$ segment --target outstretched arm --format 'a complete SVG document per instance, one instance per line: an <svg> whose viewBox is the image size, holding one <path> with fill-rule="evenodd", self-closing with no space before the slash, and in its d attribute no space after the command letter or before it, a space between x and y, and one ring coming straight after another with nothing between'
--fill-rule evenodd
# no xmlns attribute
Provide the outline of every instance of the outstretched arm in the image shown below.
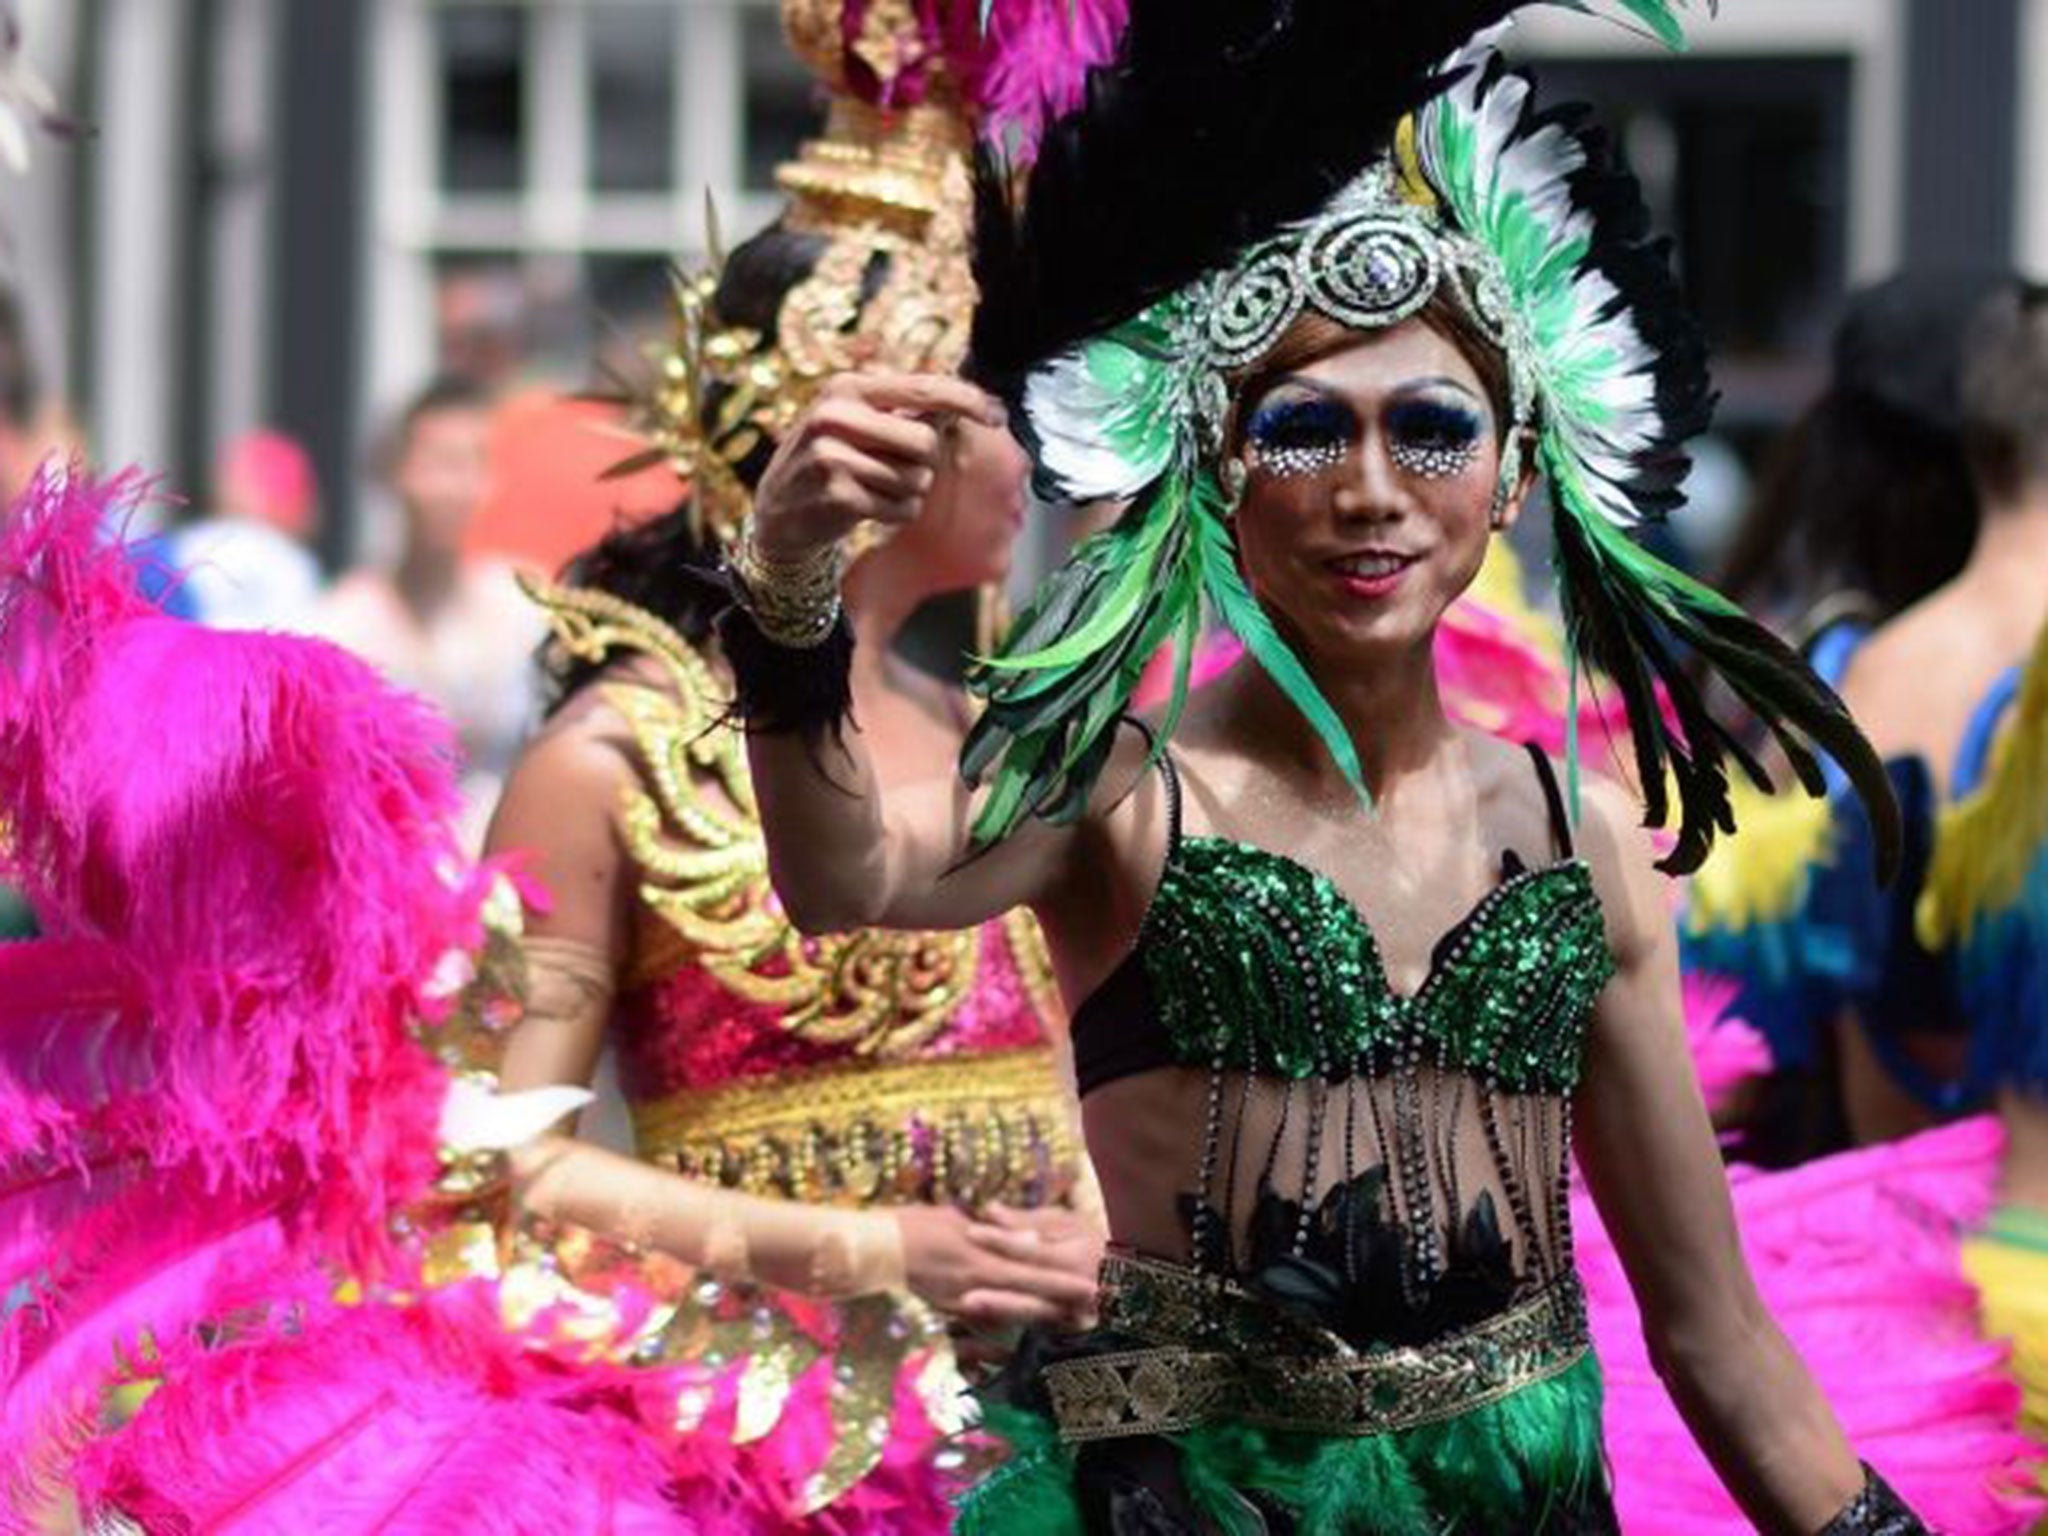
<svg viewBox="0 0 2048 1536"><path fill-rule="evenodd" d="M1675 935L1649 852L1621 793L1605 785L1589 792L1583 837L1601 895L1618 971L1598 1004L1577 1106L1579 1160L1637 1298L1651 1359L1693 1434L1746 1514L1763 1532L1803 1536L1822 1531L1860 1494L1865 1476L1834 1415L1796 1352L1766 1310L1744 1259L1723 1165L1689 1054L1680 1009Z"/></svg>
<svg viewBox="0 0 2048 1536"><path fill-rule="evenodd" d="M946 1312L992 1322L1049 1322L1078 1315L1093 1301L1093 1245L1020 1235L1002 1214L988 1221L945 1207L861 1211L757 1197L717 1188L577 1140L567 1129L529 1144L514 1156L514 1192L525 1211L657 1251L733 1280L749 1279L809 1294L844 1297L906 1286ZM633 771L621 744L610 743L586 725L558 729L532 747L513 774L490 834L492 851L524 850L554 899L548 912L531 914L529 1008L507 1042L500 1075L505 1090L588 1082L598 1059L631 929L634 869L617 837L615 814Z"/></svg>
<svg viewBox="0 0 2048 1536"><path fill-rule="evenodd" d="M749 734L749 759L766 831L772 880L788 914L806 932L834 931L869 926L954 929L974 926L1020 906L1036 906L1065 875L1074 852L1075 832L1034 822L999 846L970 858L970 792L954 778L883 790L857 727L820 734L757 729ZM832 549L863 520L896 527L916 519L939 471L946 420L968 419L999 427L1002 409L979 390L951 377L874 372L838 376L784 437L756 493L751 549L757 609L766 617L775 605L774 587L799 588L802 571L830 561ZM833 646L789 647L765 646L766 670L786 676L833 664ZM734 649L744 698L751 677Z"/></svg>

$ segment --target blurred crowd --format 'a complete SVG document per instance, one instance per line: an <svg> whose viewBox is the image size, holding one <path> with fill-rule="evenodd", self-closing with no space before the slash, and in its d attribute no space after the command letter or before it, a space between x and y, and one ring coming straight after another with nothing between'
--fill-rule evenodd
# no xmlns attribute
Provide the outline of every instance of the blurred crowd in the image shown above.
<svg viewBox="0 0 2048 1536"><path fill-rule="evenodd" d="M539 699L534 653L546 626L518 588L519 571L548 575L620 516L660 509L632 481L606 482L604 472L629 453L614 409L527 380L505 327L455 315L443 327L445 372L423 384L382 423L362 469L373 503L390 514L365 553L328 570L319 552L338 543L308 449L284 431L258 427L221 442L204 485L163 485L151 505L153 527L122 530L135 542L146 590L170 613L220 628L280 630L322 636L354 650L439 707L455 727L463 764L468 842L477 847L506 772L537 719ZM0 289L0 493L10 505L40 463L51 456L90 452L65 403L44 387L17 298ZM0 906L0 928L19 925L22 915Z"/></svg>

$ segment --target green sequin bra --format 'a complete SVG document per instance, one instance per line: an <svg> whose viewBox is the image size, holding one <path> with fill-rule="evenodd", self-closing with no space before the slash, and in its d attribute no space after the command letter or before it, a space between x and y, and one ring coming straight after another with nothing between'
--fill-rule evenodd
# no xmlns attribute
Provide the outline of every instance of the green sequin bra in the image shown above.
<svg viewBox="0 0 2048 1536"><path fill-rule="evenodd" d="M1549 759L1530 751L1550 809L1558 861L1532 869L1507 854L1501 879L1437 945L1424 983L1411 995L1393 989L1371 926L1328 877L1278 853L1226 838L1182 834L1177 780L1165 761L1172 824L1166 866L1131 957L1074 1015L1074 1045L1083 1094L1116 1079L1167 1066L1206 1071L1208 1087L1192 1196L1184 1204L1192 1263L1213 1273L1258 1274L1278 1264L1320 1276L1339 1290L1374 1289L1400 1301L1375 1333L1430 1335L1471 1308L1500 1305L1571 1270L1567 1169L1571 1095L1578 1081L1587 1020L1614 967L1591 874L1576 856Z"/></svg>

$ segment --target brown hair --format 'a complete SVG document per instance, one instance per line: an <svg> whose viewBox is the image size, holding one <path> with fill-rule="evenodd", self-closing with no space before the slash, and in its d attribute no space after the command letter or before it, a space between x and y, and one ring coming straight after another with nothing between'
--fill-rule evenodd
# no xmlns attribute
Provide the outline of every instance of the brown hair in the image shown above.
<svg viewBox="0 0 2048 1536"><path fill-rule="evenodd" d="M1985 302L1972 325L1964 358L1961 397L1963 446L1972 471L1989 500L2010 499L2034 481L2048 481L2048 287L2014 283Z"/></svg>
<svg viewBox="0 0 2048 1536"><path fill-rule="evenodd" d="M1503 441L1513 425L1508 361L1504 349L1482 327L1459 298L1441 285L1414 318L1452 343L1477 374L1495 416L1498 434ZM1311 309L1301 314L1264 356L1231 382L1234 402L1255 400L1273 381L1305 368L1350 346L1364 333ZM1236 448L1242 411L1235 412L1227 440Z"/></svg>

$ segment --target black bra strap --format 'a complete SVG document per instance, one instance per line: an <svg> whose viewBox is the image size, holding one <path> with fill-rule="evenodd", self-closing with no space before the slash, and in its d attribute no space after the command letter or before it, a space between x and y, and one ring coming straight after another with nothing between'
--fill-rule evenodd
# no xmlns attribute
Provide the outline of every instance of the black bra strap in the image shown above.
<svg viewBox="0 0 2048 1536"><path fill-rule="evenodd" d="M1559 858L1571 858L1575 854L1569 815L1553 766L1548 755L1537 742L1524 743L1533 761L1547 804L1555 852Z"/></svg>
<svg viewBox="0 0 2048 1536"><path fill-rule="evenodd" d="M1169 857L1177 851L1182 840L1182 799L1180 781L1169 749L1161 750L1155 733L1145 722L1133 716L1125 716L1126 721L1139 732L1146 745L1148 753L1156 753L1167 798L1169 839Z"/></svg>

